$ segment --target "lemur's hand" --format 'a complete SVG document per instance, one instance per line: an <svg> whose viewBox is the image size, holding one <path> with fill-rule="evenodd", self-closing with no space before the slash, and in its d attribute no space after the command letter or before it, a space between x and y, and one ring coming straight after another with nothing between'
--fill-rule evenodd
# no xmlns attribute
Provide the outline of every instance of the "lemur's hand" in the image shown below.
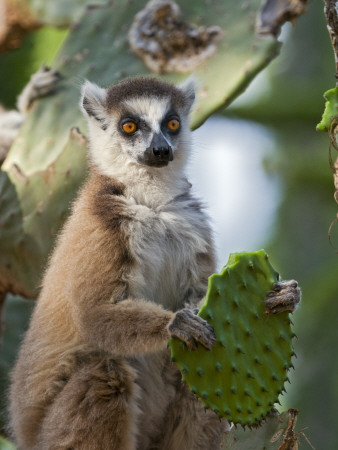
<svg viewBox="0 0 338 450"><path fill-rule="evenodd" d="M213 346L216 340L213 328L202 318L194 314L194 312L186 308L178 311L169 323L168 328L171 337L176 337L184 341L189 349L193 350L197 348L197 342L201 343L205 347L210 350Z"/></svg>
<svg viewBox="0 0 338 450"><path fill-rule="evenodd" d="M273 285L273 290L269 291L265 299L265 304L266 308L265 313L268 314L273 314L285 311L293 312L295 310L301 299L301 292L297 282L293 280L283 281L278 282Z"/></svg>

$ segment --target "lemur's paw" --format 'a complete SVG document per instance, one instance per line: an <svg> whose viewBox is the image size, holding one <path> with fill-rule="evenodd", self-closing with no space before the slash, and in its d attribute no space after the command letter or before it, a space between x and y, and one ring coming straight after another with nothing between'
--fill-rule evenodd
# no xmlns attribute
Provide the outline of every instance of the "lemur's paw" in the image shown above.
<svg viewBox="0 0 338 450"><path fill-rule="evenodd" d="M269 291L266 297L264 302L266 307L265 314L273 314L285 311L294 312L301 299L301 291L298 284L295 280L289 280L287 281L282 281L278 282L273 285L273 290Z"/></svg>
<svg viewBox="0 0 338 450"><path fill-rule="evenodd" d="M175 337L180 339L186 343L187 347L191 350L196 350L198 342L208 349L210 350L213 346L216 340L213 328L207 321L196 315L189 309L182 309L176 313L174 317L169 323L168 327L171 337Z"/></svg>
<svg viewBox="0 0 338 450"><path fill-rule="evenodd" d="M60 78L59 72L44 65L35 73L31 76L30 80L18 98L18 102L17 103L19 111L23 113L27 112L28 108L34 100L40 97L47 95L52 92Z"/></svg>

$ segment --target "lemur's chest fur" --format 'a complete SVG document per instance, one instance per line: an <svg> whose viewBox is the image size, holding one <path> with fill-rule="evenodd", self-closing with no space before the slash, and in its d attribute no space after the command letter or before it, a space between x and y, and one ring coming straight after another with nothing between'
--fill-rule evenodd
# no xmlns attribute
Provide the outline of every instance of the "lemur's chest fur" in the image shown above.
<svg viewBox="0 0 338 450"><path fill-rule="evenodd" d="M130 295L137 297L146 298L174 310L182 308L185 302L199 300L204 294L204 287L200 286L206 280L200 281L198 267L203 256L210 253L211 240L207 219L201 209L201 205L187 193L174 199L170 202L153 210L144 205L130 204L129 208L135 214L129 225L129 244L138 267L132 273L130 284ZM186 287L195 285L194 291ZM210 267L211 272L214 267Z"/></svg>
<svg viewBox="0 0 338 450"><path fill-rule="evenodd" d="M100 217L112 228L120 230L113 237L119 246L123 245L130 259L130 263L127 277L128 285L126 295L136 298L143 298L162 305L166 308L176 310L183 307L186 302L195 303L205 295L207 277L214 271L213 260L212 241L208 219L203 210L201 205L190 193L188 189L184 193L173 198L162 204L150 206L136 200L127 193L124 185L112 180L106 180L104 186L97 194L97 202L100 206Z"/></svg>

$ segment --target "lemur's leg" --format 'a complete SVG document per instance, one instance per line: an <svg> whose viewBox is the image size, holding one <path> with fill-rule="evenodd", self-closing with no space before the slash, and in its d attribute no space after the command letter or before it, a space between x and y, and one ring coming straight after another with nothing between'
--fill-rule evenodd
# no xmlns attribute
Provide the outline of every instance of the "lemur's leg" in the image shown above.
<svg viewBox="0 0 338 450"><path fill-rule="evenodd" d="M301 291L298 284L295 280L290 280L288 281L279 281L273 285L273 289L269 291L265 299L266 314L273 314L285 311L294 312L301 299Z"/></svg>
<svg viewBox="0 0 338 450"><path fill-rule="evenodd" d="M165 424L165 433L159 447L163 450L193 449L196 450L216 450L220 449L221 437L223 433L229 430L229 423L224 419L220 420L218 416L210 409L206 409L200 400L192 394L187 385L181 384L174 402L170 406Z"/></svg>
<svg viewBox="0 0 338 450"><path fill-rule="evenodd" d="M26 114L32 102L39 97L47 95L52 92L60 78L59 73L55 70L47 67L43 65L37 72L32 75L29 81L19 96L17 102L17 106L19 111L24 115Z"/></svg>
<svg viewBox="0 0 338 450"><path fill-rule="evenodd" d="M136 404L138 393L138 389L134 382L136 375L133 369L122 359L107 359L89 362L77 370L70 378L47 411L41 427L41 431L36 445L36 449L89 450L100 450L104 449L119 450L136 450L136 444L138 408Z"/></svg>

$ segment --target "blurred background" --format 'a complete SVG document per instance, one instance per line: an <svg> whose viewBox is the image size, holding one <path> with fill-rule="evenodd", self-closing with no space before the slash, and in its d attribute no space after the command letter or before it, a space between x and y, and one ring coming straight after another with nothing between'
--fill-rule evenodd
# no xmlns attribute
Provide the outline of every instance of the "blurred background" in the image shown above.
<svg viewBox="0 0 338 450"><path fill-rule="evenodd" d="M311 1L306 15L299 18L295 27L289 24L284 25L280 38L283 42L280 55L255 79L247 90L230 107L207 120L205 124L194 132L195 150L189 166L189 177L197 193L204 199L214 226L219 270L226 262L230 252L266 248L274 266L285 279L296 279L302 287L303 303L294 315L294 325L298 339L295 343L297 357L294 361L295 370L290 373L291 384L286 386L287 394L282 397L281 411L291 407L299 409L298 427L316 449L334 450L338 448L337 418L338 414L338 256L328 241L328 230L338 211L333 196L333 179L328 159L329 135L315 131L324 109L323 93L335 85L335 70L334 59L323 13L323 2ZM0 102L7 108L14 107L16 97L28 80L32 71L37 70L43 60L49 64L66 34L63 30L47 28L26 35L24 44L30 51L24 51L25 65L16 52L0 55ZM6 383L6 374L15 357L16 348L27 323L33 304L18 297L6 301L4 316L6 326L0 358L2 385ZM48 55L39 50L39 43L46 39L50 41ZM300 434L300 448L310 448L304 436ZM338 248L337 226L332 235L332 240ZM15 313L18 306L26 312L18 318ZM0 407L4 408L5 398L2 391Z"/></svg>

